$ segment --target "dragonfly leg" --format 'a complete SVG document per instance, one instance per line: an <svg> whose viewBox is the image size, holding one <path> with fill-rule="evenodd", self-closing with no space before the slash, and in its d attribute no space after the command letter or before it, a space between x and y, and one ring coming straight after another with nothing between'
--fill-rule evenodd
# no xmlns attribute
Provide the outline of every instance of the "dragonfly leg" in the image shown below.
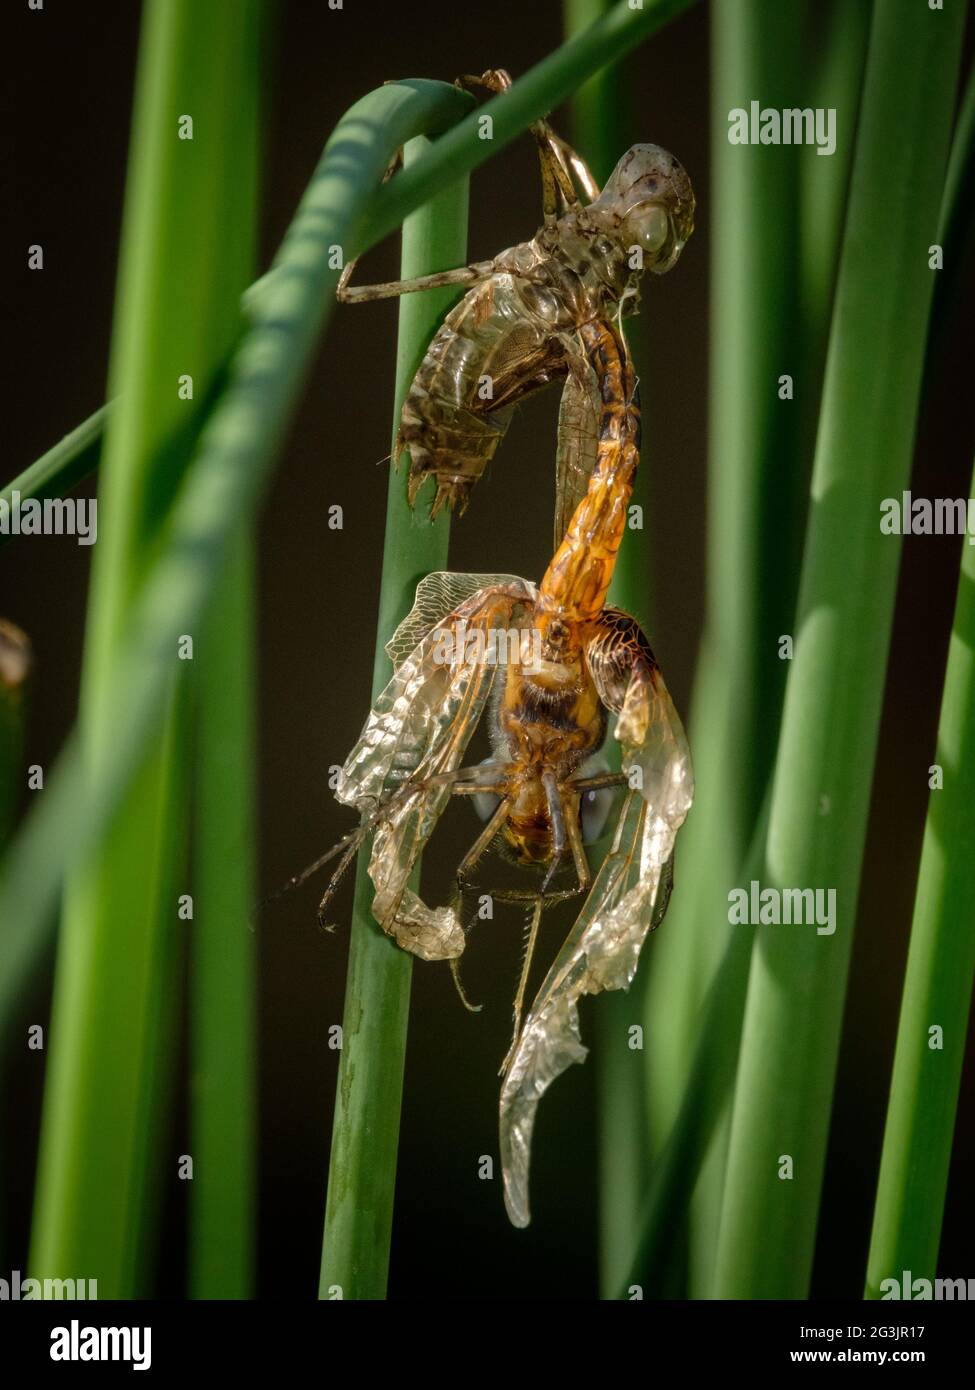
<svg viewBox="0 0 975 1390"><path fill-rule="evenodd" d="M265 904L279 898L287 892L302 885L315 873L338 855L342 854L340 865L333 876L332 883L336 882L358 850L370 827L368 823L364 823L341 839L326 852L300 872L294 875L280 888L263 900ZM329 896L332 887L330 883Z"/></svg>
<svg viewBox="0 0 975 1390"><path fill-rule="evenodd" d="M398 802L410 795L427 790L439 785L449 785L453 794L473 794L480 791L501 795L507 791L507 786L483 785L474 779L483 773L485 768L478 766L433 775L417 782L408 781L393 792L371 812L364 816L359 826L344 836L334 845L266 898L263 903L270 902L299 887L332 860L341 855L341 859L329 882L318 909L320 922L339 882L367 836Z"/></svg>
<svg viewBox="0 0 975 1390"><path fill-rule="evenodd" d="M558 149L564 167L571 171L588 201L593 201L601 195L599 186L587 163L577 151L547 126L551 146Z"/></svg>
<svg viewBox="0 0 975 1390"><path fill-rule="evenodd" d="M585 778L571 781L566 784L569 789L574 791L593 790L608 787L623 786L628 784L628 778L624 772L598 774Z"/></svg>
<svg viewBox="0 0 975 1390"><path fill-rule="evenodd" d="M546 798L552 830L552 857L540 888L540 894L544 895L564 855L568 840L562 802L554 772L547 768L540 777L546 794Z"/></svg>
<svg viewBox="0 0 975 1390"><path fill-rule="evenodd" d="M495 795L503 795L508 789L506 784L483 784L471 781L458 783L451 786L451 795L473 795L483 793Z"/></svg>
<svg viewBox="0 0 975 1390"><path fill-rule="evenodd" d="M531 124L530 129L538 148L543 191L543 215L546 223L553 223L561 212L577 206L579 201L572 179L573 171L590 202L598 195L599 190L594 178L583 160L568 144L557 135L547 121L540 120ZM495 95L506 91L513 85L510 75L505 69L491 69L478 76L466 75L456 79L455 84L466 90L485 90ZM558 205L561 196L562 208Z"/></svg>
<svg viewBox="0 0 975 1390"><path fill-rule="evenodd" d="M456 871L453 904L455 911L459 909L468 875L482 856L506 818L510 805L510 799L502 799L495 811L472 846L465 855ZM476 1006L471 1003L464 989L460 974L459 959L455 958L450 961L454 984L463 1005L470 1012L479 1012L481 1006ZM475 790L472 785L468 790Z"/></svg>
<svg viewBox="0 0 975 1390"><path fill-rule="evenodd" d="M424 290L453 285L472 284L488 277L494 273L496 263L492 260L474 263L453 269L414 278L359 286L350 286L348 282L357 261L353 258L344 267L336 292L337 298L341 303L359 303L379 300Z"/></svg>
<svg viewBox="0 0 975 1390"><path fill-rule="evenodd" d="M341 303L359 303L394 297L417 291L455 284L470 283L491 274L494 262L483 262L412 279L376 283L371 285L351 287L349 282L358 260L358 256L348 261L342 271L335 294ZM402 162L402 149L394 154L384 173L382 183L387 182Z"/></svg>
<svg viewBox="0 0 975 1390"><path fill-rule="evenodd" d="M543 189L543 215L546 223L552 223L563 213L579 206L579 198L572 180L572 170L579 168L585 171L586 181L583 186L589 197L589 189L595 186L595 181L584 162L552 129L546 121L539 121L531 127L538 149Z"/></svg>
<svg viewBox="0 0 975 1390"><path fill-rule="evenodd" d="M479 861L492 842L507 817L511 804L510 798L506 798L501 801L475 841L458 866L455 877L458 887L462 890L470 873Z"/></svg>
<svg viewBox="0 0 975 1390"><path fill-rule="evenodd" d="M348 841L342 856L325 889L317 910L317 917L320 926L327 930L331 930L326 919L326 911L341 879L349 866L354 860L367 831L365 827L361 827L358 831L347 837ZM341 848L341 843L336 848Z"/></svg>
<svg viewBox="0 0 975 1390"><path fill-rule="evenodd" d="M588 863L583 844L579 817L576 805L571 803L566 808L567 813L565 819L569 842L578 879L579 892L584 892L588 889L591 879Z"/></svg>
<svg viewBox="0 0 975 1390"><path fill-rule="evenodd" d="M453 981L460 1000L466 1010L471 1013L480 1013L483 1006L471 1004L464 988L460 973L460 959L456 957L450 959L450 967Z"/></svg>
<svg viewBox="0 0 975 1390"><path fill-rule="evenodd" d="M530 969L538 936L543 906L543 899L540 895L535 898L529 924L520 976L513 1007L513 1035L511 1044L499 1070L499 1075L505 1075L516 1048L521 1030L521 1023Z"/></svg>

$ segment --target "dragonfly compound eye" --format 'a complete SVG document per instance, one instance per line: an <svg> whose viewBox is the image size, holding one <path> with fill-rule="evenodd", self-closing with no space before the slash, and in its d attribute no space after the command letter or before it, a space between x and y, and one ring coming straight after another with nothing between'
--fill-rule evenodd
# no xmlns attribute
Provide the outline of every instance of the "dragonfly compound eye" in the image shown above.
<svg viewBox="0 0 975 1390"><path fill-rule="evenodd" d="M671 221L667 209L658 203L646 202L634 208L621 223L620 234L625 246L639 245L648 256L657 256L672 235Z"/></svg>

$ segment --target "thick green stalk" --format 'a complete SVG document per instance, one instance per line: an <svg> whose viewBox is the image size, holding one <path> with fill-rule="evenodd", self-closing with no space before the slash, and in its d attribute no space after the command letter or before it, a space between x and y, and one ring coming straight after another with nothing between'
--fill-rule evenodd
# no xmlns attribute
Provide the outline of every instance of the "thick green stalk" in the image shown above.
<svg viewBox="0 0 975 1390"><path fill-rule="evenodd" d="M926 252L937 224L964 16L960 5L943 12L892 2L875 7L817 441L793 660L789 671L775 774L763 887L835 891L834 934L819 934L816 926L759 926L752 957L716 1262L715 1297L805 1297L810 1274L900 551L898 539L880 533L880 502L899 493L908 483L933 281Z"/></svg>
<svg viewBox="0 0 975 1390"><path fill-rule="evenodd" d="M368 852L364 847L358 862L326 1209L319 1296L365 1299L384 1298L387 1280L412 967L412 958L384 934L371 916L372 886L367 874ZM417 584L426 573L446 567L449 529L446 512L433 523L425 516L422 497L414 513L406 501L406 469L390 471L372 699L376 697L392 675L384 646L411 605ZM467 180L442 193L404 223L401 266L403 279L425 274L464 260L467 246ZM400 301L393 431L394 447L403 400L431 339L456 292L448 289L407 296ZM421 155L429 142L419 138L405 147L405 168Z"/></svg>
<svg viewBox="0 0 975 1390"><path fill-rule="evenodd" d="M255 898L255 837L254 778L256 759L254 695L257 679L254 654L255 568L252 539L243 531L234 539L230 560L207 619L199 661L196 842L191 940L191 1080L190 1147L195 1164L190 1206L189 1291L193 1298L251 1298L255 1256L256 1110L256 941L251 920Z"/></svg>
<svg viewBox="0 0 975 1390"><path fill-rule="evenodd" d="M846 185L853 143L869 6L783 6L774 0L732 0L715 8L712 26L713 187L705 211L712 234L712 302L707 623L689 723L699 792L678 858L678 885L667 935L658 942L647 1000L647 1088L655 1146L668 1134L682 1100L702 1002L727 939L727 894L752 835L757 807L769 779L787 666L778 653L779 636L792 630L807 486ZM732 145L728 138L730 110L747 107L756 93L768 107L823 106L837 111L837 149L829 158L806 149ZM713 1263L727 1133L724 1122L715 1135L691 1212L688 1292L705 1297ZM737 1050L748 956L739 954L739 993L729 992L722 1048L724 1056ZM816 22L821 67L808 61L808 26ZM791 377L793 399L782 399L782 377Z"/></svg>
<svg viewBox="0 0 975 1390"><path fill-rule="evenodd" d="M143 28L111 367L111 392L121 399L109 422L101 481L101 539L94 560L81 704L83 764L94 775L114 742L115 661L150 554L159 537L173 490L190 457L205 396L237 331L251 248L253 206L228 236L227 210L241 211L235 189L244 157L238 117L242 91L257 80L258 4L196 8L188 0L156 1L147 10ZM171 703L181 665L172 645L154 746L130 766L131 785L95 855L76 870L68 885L56 976L31 1260L38 1274L82 1267L98 1280L102 1297L134 1295L154 1204L147 1180L166 1082L166 1008L175 960L178 830L186 815L181 793L181 727Z"/></svg>
<svg viewBox="0 0 975 1390"><path fill-rule="evenodd" d="M257 610L257 574L252 525L245 520L231 539L229 555L203 624L197 671L193 880L193 916L190 925L190 1150L195 1164L189 1211L188 1288L193 1299L253 1298L256 1259L257 1101L256 939L252 920L256 881L256 668L254 628ZM250 282L256 266L261 114L264 96L258 79L242 83L234 119L238 146L226 225L238 229L237 274ZM255 36L262 52L265 32Z"/></svg>
<svg viewBox="0 0 975 1390"><path fill-rule="evenodd" d="M975 891L969 847L972 842L971 764L975 751L975 678L971 661L975 643L975 556L967 544L963 549L958 592L943 693L936 761L945 771L944 787L932 791L925 831L874 1216L865 1298L879 1297L881 1281L910 1270L915 1277L934 1279L971 992L975 936L968 925L975 914ZM944 330L975 227L972 171L975 164L975 73L970 73L956 126L946 176L938 241L945 250L945 266L936 284L926 368L928 378L944 342ZM932 1047L929 1027L942 1028L943 1047Z"/></svg>
<svg viewBox="0 0 975 1390"><path fill-rule="evenodd" d="M935 761L943 772L943 785L931 791L922 852L875 1209L865 1297L880 1298L882 1280L893 1278L900 1284L903 1271L932 1281L935 1275L975 968L975 796L971 793L975 771L975 549L964 541L960 577L945 679Z"/></svg>

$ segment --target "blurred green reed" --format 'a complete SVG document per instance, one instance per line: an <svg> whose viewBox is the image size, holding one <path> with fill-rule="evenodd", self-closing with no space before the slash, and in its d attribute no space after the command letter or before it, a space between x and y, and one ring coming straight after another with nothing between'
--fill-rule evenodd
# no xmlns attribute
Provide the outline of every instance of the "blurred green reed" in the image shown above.
<svg viewBox="0 0 975 1390"><path fill-rule="evenodd" d="M189 1195L188 1292L192 1298L252 1298L256 1260L257 1101L256 939L252 920L256 895L256 669L255 638L257 607L255 543L252 524L245 520L230 538L227 558L201 625L194 709L193 919L189 927L189 1146L195 1169ZM257 260L262 104L268 14L263 0L237 14L238 75L232 99L232 146L225 147L233 173L224 195L223 223L236 229L234 263L227 281L226 323L235 337L241 329L240 291L254 276Z"/></svg>
<svg viewBox="0 0 975 1390"><path fill-rule="evenodd" d="M778 889L795 886L835 890L835 936L798 928L759 927L752 956L722 1201L713 1295L720 1297L805 1297L808 1291L900 552L898 541L879 532L879 501L901 492L909 480L933 279L927 249L936 234L965 16L960 6L943 12L893 4L874 10L819 423L792 660L789 667L761 883ZM792 1161L791 1179L781 1173L786 1157Z"/></svg>
<svg viewBox="0 0 975 1390"><path fill-rule="evenodd" d="M860 87L869 6L783 6L772 0L732 0L712 11L712 181L702 209L712 246L707 584L707 613L689 723L698 793L679 851L674 904L656 947L646 995L647 1079L653 1150L666 1143L683 1101L704 1002L721 961L723 1019L708 1018L723 1065L737 1053L749 951L728 941L727 904L753 835L774 752L787 663L779 658L779 637L792 631L815 424ZM831 157L818 157L813 149L730 145L727 114L755 98L768 107L826 106L837 110L837 149ZM729 1116L728 1094L702 1157L703 1171L689 1211L686 1293L706 1297L713 1267ZM780 398L781 376L792 377L794 399Z"/></svg>
<svg viewBox="0 0 975 1390"><path fill-rule="evenodd" d="M108 696L114 685L114 663L133 604L200 428L206 395L237 331L239 295L248 279L253 251L255 188L240 176L253 165L257 125L239 117L257 78L258 6L200 8L180 0L148 5L143 27L111 365L111 390L120 400L108 423L100 475L101 541L94 556L81 701L81 747L85 770L96 769L115 736ZM184 842L188 817L185 709L177 692L184 670L174 645L153 747L129 769L129 787L96 853L68 878L57 964L31 1260L38 1272L84 1269L106 1297L132 1296L140 1290L144 1243L151 1239L159 1181L175 1177L175 1155L167 1154L167 1102L179 949L178 895L186 888Z"/></svg>
<svg viewBox="0 0 975 1390"><path fill-rule="evenodd" d="M942 768L943 786L931 790L923 842L867 1273L865 1298L880 1297L882 1279L900 1279L904 1269L930 1281L935 1275L975 967L975 876L972 769L975 764L975 552L963 541L958 590L949 648L934 764ZM957 122L946 177L937 242L944 248L945 266L936 286L926 367L928 379L937 368L963 267L975 240L975 72L970 72ZM928 1030L935 1025L943 1031L940 1048ZM968 496L975 496L974 478Z"/></svg>
<svg viewBox="0 0 975 1390"><path fill-rule="evenodd" d="M189 1296L196 1298L244 1298L252 1296L255 1263L257 1136L256 940L252 920L256 891L256 818L254 778L257 760L255 699L257 676L254 642L256 606L256 564L252 537L247 526L232 540L229 559L204 624L199 661L195 736L196 804L194 821L193 914L190 932L190 1149L194 1162L189 1225Z"/></svg>
<svg viewBox="0 0 975 1390"><path fill-rule="evenodd" d="M970 773L975 761L975 552L967 538L962 542L962 557L934 763L942 769L943 784L931 791L923 844L875 1210L865 1297L880 1298L884 1279L901 1280L903 1272L934 1280L975 972L975 804ZM975 496L975 475L969 496Z"/></svg>

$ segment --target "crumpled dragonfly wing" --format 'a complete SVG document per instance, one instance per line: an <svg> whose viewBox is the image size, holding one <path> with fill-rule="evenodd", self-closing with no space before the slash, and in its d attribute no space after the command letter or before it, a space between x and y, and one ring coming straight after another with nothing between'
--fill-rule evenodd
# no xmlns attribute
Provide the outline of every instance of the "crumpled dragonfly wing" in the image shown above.
<svg viewBox="0 0 975 1390"><path fill-rule="evenodd" d="M596 459L598 444L600 402L595 374L584 357L576 353L568 359L569 368L560 402L556 464L556 488L554 522L554 548L558 549L576 509L586 492Z"/></svg>
<svg viewBox="0 0 975 1390"><path fill-rule="evenodd" d="M616 731L623 744L623 766L638 785L626 795L611 850L598 871L583 910L553 964L527 1016L503 1082L500 1105L500 1142L506 1205L512 1224L523 1228L531 1220L528 1195L531 1139L539 1101L554 1079L587 1054L579 1033L578 1000L585 994L627 987L634 976L646 934L661 921L670 891L674 842L693 800L693 774L684 730L658 669L651 670L641 663L632 673ZM629 742L634 730L640 734L638 743Z"/></svg>
<svg viewBox="0 0 975 1390"><path fill-rule="evenodd" d="M365 815L378 813L368 870L376 890L371 911L378 923L406 949L426 959L454 958L464 949L464 934L456 912L450 907L429 908L408 885L411 873L450 796L450 774L456 771L485 708L497 670L487 638L491 628L516 624L516 614L532 602L533 587L517 578L509 582L477 589L432 627L400 664L378 699L341 771L335 796Z"/></svg>

